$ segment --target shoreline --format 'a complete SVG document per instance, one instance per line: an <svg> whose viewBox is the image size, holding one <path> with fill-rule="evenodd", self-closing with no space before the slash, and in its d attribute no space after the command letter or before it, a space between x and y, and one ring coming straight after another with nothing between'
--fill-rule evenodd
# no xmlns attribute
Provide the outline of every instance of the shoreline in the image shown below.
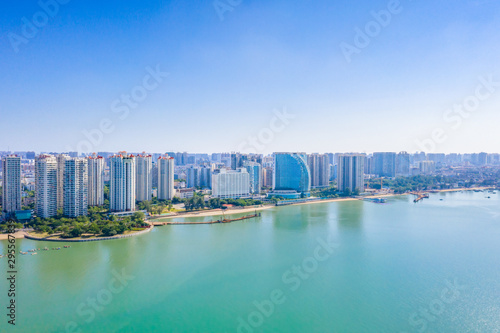
<svg viewBox="0 0 500 333"><path fill-rule="evenodd" d="M97 237L85 239L74 239L68 238L70 239L56 238L44 238L28 235L30 234L25 234L24 238L27 239L38 241L61 242L83 242L98 241L118 239L131 237L139 235L150 232L154 227L153 225L149 228L147 228L143 230L128 234L124 235L120 235L104 237Z"/></svg>
<svg viewBox="0 0 500 333"><path fill-rule="evenodd" d="M188 213L184 214L180 214L169 216L153 218L148 220L149 223L162 222L165 222L157 220L163 220L179 218L205 217L208 216L222 216L222 209L214 209L216 210L211 210L195 212ZM245 208L229 209L224 212L224 215L231 215L241 213L246 213L264 210L276 207L275 205L264 205L259 207Z"/></svg>
<svg viewBox="0 0 500 333"><path fill-rule="evenodd" d="M229 215L241 213L246 213L264 210L276 207L280 207L304 205L335 202L362 200L365 198L381 198L401 196L412 195L412 193L403 193L399 194L391 193L382 193L380 194L369 195L362 197L332 198L321 200L316 200L307 202L295 203L283 206L277 206L273 204L250 208L230 209L223 213L225 215ZM153 218L148 221L152 223L165 222L172 219L203 217L222 215L222 209L217 209L215 210L211 210L194 212L183 214L178 214L170 216ZM437 191L434 193L468 191L481 190L487 190L494 187L475 187L471 188L460 188L422 191L424 193L433 193L430 191ZM175 224L175 221L171 221L171 224Z"/></svg>
<svg viewBox="0 0 500 333"><path fill-rule="evenodd" d="M25 238L25 235L28 233L25 231L18 231L13 234L16 240L19 239ZM1 234L0 235L0 241L5 240L7 240L9 234L3 233Z"/></svg>
<svg viewBox="0 0 500 333"><path fill-rule="evenodd" d="M211 210L194 212L183 214L178 214L170 216L154 218L144 221L152 227L147 229L130 234L99 238L79 239L51 239L32 236L26 231L17 231L14 235L16 239L29 239L39 241L66 242L82 242L108 240L126 238L149 232L153 229L155 223L169 222L170 225L177 224L173 219L218 216L222 216L222 209L217 209L215 210ZM307 202L294 203L289 205L281 206L277 206L273 204L267 205L263 205L259 207L229 209L223 213L225 215L232 215L242 213L249 213L279 207L293 206L336 202L362 200L365 198L381 198L401 196L412 195L412 193L402 193L400 194L388 193L377 194L360 197L332 198L321 200L315 200ZM485 187L460 188L422 191L422 193L428 193L432 194L453 192L485 190L490 190L496 187ZM0 234L0 241L7 240L8 238L8 234ZM182 222L177 223L182 225Z"/></svg>
<svg viewBox="0 0 500 333"><path fill-rule="evenodd" d="M27 232L23 231L19 231L14 234L16 239L28 239L36 241L61 242L82 242L97 241L117 239L132 237L134 236L143 234L151 231L154 227L152 224L151 227L143 230L128 234L124 235L120 235L104 237L97 237L85 239L75 239L67 238L69 239L59 238L44 238L40 237L32 236ZM7 240L8 238L8 234L0 234L0 241Z"/></svg>

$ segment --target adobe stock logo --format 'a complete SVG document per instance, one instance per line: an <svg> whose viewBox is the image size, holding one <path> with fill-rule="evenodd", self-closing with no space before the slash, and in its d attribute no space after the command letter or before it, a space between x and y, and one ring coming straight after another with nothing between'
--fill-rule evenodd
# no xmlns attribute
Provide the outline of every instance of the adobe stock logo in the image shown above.
<svg viewBox="0 0 500 333"><path fill-rule="evenodd" d="M216 0L213 2L213 6L216 12L219 17L220 21L224 21L225 17L224 16L227 11L231 12L238 6L242 3L242 0Z"/></svg>
<svg viewBox="0 0 500 333"><path fill-rule="evenodd" d="M105 117L100 120L97 126L88 130L84 129L81 133L85 137L77 143L76 146L66 145L66 151L77 151L81 153L90 153L96 150L102 143L106 135L110 135L116 129L116 124L128 118L131 111L137 109L140 105L153 91L157 89L164 80L168 77L169 73L161 71L159 63L155 68L148 66L145 69L146 73L139 84L130 89L128 93L124 93L111 102L110 108L112 113L119 119L114 119L110 117Z"/></svg>
<svg viewBox="0 0 500 333"><path fill-rule="evenodd" d="M362 50L369 46L373 38L375 38L381 33L383 29L389 26L394 16L400 14L403 9L399 0L390 0L386 8L379 11L371 11L371 15L373 19L366 23L363 29L356 27L354 28L355 34L352 44L344 42L340 43L340 48L347 62L351 63L353 55L361 53Z"/></svg>
<svg viewBox="0 0 500 333"><path fill-rule="evenodd" d="M122 293L129 284L129 283L135 279L135 276L129 275L123 267L121 272L114 269L111 272L113 276L108 282L107 286L96 293L95 297L89 297L78 305L76 309L76 313L80 319L78 321L71 321L66 324L63 332L68 333L81 333L82 331L81 327L91 323L97 318L96 314L101 312L115 299L115 295Z"/></svg>
<svg viewBox="0 0 500 333"><path fill-rule="evenodd" d="M500 87L500 81L496 81L492 75L480 76L478 79L479 82L476 87L473 94L465 97L461 103L455 104L452 107L445 110L442 117L445 123L450 124L448 130L444 127L437 127L432 130L429 138L417 139L414 141L420 151L424 151L428 153L432 153L436 151L438 146L448 140L450 134L454 131L458 131L462 125L465 119L467 119L475 112L479 110L483 103L484 103L496 93Z"/></svg>
<svg viewBox="0 0 500 333"><path fill-rule="evenodd" d="M295 115L287 111L285 107L281 110L273 110L274 116L270 120L268 126L261 128L259 132L255 135L250 135L238 145L237 151L251 153L255 154L261 152L265 149L267 145L274 141L276 134L283 132L295 117Z"/></svg>
<svg viewBox="0 0 500 333"><path fill-rule="evenodd" d="M439 294L439 296L428 303L423 306L425 307L420 307L418 311L411 314L408 319L409 325L418 332L422 333L427 331L431 323L436 322L440 316L444 314L449 307L460 298L461 292L467 288L467 286L459 284L455 278L453 282L445 281L446 288L445 286ZM400 332L404 333L408 332Z"/></svg>
<svg viewBox="0 0 500 333"><path fill-rule="evenodd" d="M318 237L316 240L317 244L311 255L304 258L299 264L293 265L282 274L281 282L288 288L277 288L272 290L267 298L261 301L255 300L252 304L252 311L246 316L237 318L237 322L236 333L251 333L264 331L259 329L275 312L279 305L284 304L292 293L298 290L302 284L314 275L319 268L320 264L326 261L333 255L340 245L333 240L330 234L326 240Z"/></svg>
<svg viewBox="0 0 500 333"><path fill-rule="evenodd" d="M30 20L26 17L22 17L21 35L11 32L7 34L11 46L15 53L19 53L21 44L28 44L29 41L37 36L41 28L47 25L50 19L55 17L58 13L61 5L64 5L70 2L70 0L40 0L37 5L42 9L34 13Z"/></svg>

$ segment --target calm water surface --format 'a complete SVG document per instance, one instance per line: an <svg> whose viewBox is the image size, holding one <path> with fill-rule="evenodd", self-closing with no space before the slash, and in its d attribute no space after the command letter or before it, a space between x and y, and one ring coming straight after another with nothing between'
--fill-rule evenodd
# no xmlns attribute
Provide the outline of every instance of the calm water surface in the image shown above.
<svg viewBox="0 0 500 333"><path fill-rule="evenodd" d="M155 228L150 234L121 240L72 244L71 248L58 251L39 251L37 255L18 256L18 307L16 329L8 327L3 309L0 332L288 332L500 332L500 194L466 192L431 195L430 199L414 205L411 197L391 197L386 204L355 201L281 207L263 211L261 218L224 225L167 226ZM18 240L18 251L59 245L55 243ZM7 306L7 281L4 277L0 281L1 309ZM1 276L6 276L6 259L0 260ZM6 253L6 242L0 242L0 253Z"/></svg>

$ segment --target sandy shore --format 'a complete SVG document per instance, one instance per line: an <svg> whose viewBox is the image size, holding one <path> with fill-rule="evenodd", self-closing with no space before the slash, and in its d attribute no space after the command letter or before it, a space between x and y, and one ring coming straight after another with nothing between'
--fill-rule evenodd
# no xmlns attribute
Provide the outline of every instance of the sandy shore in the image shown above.
<svg viewBox="0 0 500 333"><path fill-rule="evenodd" d="M14 234L15 238L18 239L24 238L24 235L27 234L23 231L19 231L15 233ZM8 238L8 234L0 234L0 240L7 240Z"/></svg>
<svg viewBox="0 0 500 333"><path fill-rule="evenodd" d="M400 196L405 195L409 195L410 193L397 194L389 193L384 193L382 194L377 194L364 197L352 198L354 197L344 198L335 198L320 200L298 203L292 205L305 205L321 203L337 202L346 201L361 200L364 198L380 198ZM149 221L163 221L178 218L190 218L194 217L217 216L222 216L222 209L217 209L215 210L201 211L184 214L180 214L163 217L158 217ZM251 208L231 209L226 210L224 214L227 215L242 213L248 213L278 207L287 207L285 206L266 205L264 206ZM460 188L436 190L438 192L453 192L462 191L485 190L490 189L490 187L475 187L473 188ZM431 191L424 191L428 193Z"/></svg>
<svg viewBox="0 0 500 333"><path fill-rule="evenodd" d="M176 218L204 217L207 216L222 216L222 209L214 209L216 210L200 211L185 214L181 214L163 217L159 217L148 220L151 222L158 220L164 220ZM248 208L234 209L229 209L224 212L224 215L227 215L243 213L247 213L269 209L275 207L275 205L266 205L264 206Z"/></svg>

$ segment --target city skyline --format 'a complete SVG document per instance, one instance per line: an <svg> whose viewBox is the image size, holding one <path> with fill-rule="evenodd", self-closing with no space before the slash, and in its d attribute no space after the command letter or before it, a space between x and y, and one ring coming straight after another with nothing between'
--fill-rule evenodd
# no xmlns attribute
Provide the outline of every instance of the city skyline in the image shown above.
<svg viewBox="0 0 500 333"><path fill-rule="evenodd" d="M0 136L0 150L20 150L27 149L64 151L91 146L89 151L163 151L166 140L170 142L166 150L183 151L208 151L217 146L223 151L260 152L287 151L324 152L334 143L337 151L352 152L387 151L466 152L495 151L498 140L500 68L496 58L500 24L496 18L500 10L500 3L475 1L427 3L404 1L363 1L356 10L346 2L332 3L325 1L294 3L241 2L222 12L211 3L199 6L168 1L152 4L129 0L96 5L70 1L48 10L35 2L10 4L0 16L0 22L4 28L0 44L5 78L0 85L0 111L5 121L33 130L17 131L17 126L5 127ZM28 32L34 18L48 16L47 22ZM126 95L135 95L137 99L127 100Z"/></svg>

